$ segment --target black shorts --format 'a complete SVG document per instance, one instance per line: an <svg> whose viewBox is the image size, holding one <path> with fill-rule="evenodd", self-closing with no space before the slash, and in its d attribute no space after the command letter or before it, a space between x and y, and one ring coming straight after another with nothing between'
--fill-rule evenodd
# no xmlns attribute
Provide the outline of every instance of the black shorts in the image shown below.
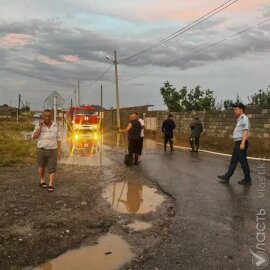
<svg viewBox="0 0 270 270"><path fill-rule="evenodd" d="M173 135L169 134L165 134L164 139L164 143L167 144L168 142L172 142L173 140Z"/></svg>
<svg viewBox="0 0 270 270"><path fill-rule="evenodd" d="M49 173L54 173L56 172L57 164L57 149L51 149L37 148L37 159L38 167L47 167Z"/></svg>

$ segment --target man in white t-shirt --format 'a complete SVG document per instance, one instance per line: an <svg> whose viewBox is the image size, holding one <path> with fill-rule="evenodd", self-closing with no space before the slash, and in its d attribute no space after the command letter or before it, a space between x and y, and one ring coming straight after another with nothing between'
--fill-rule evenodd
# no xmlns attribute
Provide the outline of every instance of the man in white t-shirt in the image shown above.
<svg viewBox="0 0 270 270"><path fill-rule="evenodd" d="M144 135L144 120L141 118L140 118L138 113L136 111L135 113L136 115L139 122L140 122L141 126L141 136L140 141L139 156L138 160L140 163L141 159L142 151L143 147Z"/></svg>
<svg viewBox="0 0 270 270"><path fill-rule="evenodd" d="M57 169L57 159L61 159L61 142L59 129L56 123L52 122L52 114L50 110L44 110L42 117L43 119L37 123L34 130L32 134L32 138L37 140L37 155L38 171L40 179L40 183L39 184L41 188L47 188L49 192L54 192L54 183L55 173ZM48 187L44 178L45 174L45 167L47 167L49 174L49 182Z"/></svg>

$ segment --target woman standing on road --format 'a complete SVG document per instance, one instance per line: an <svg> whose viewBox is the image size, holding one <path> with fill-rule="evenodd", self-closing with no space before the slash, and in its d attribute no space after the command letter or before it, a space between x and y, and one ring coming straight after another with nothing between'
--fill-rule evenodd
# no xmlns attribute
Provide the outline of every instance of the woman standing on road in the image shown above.
<svg viewBox="0 0 270 270"><path fill-rule="evenodd" d="M138 163L138 157L140 149L141 131L141 123L138 121L137 116L135 113L131 113L130 116L130 121L126 129L119 129L119 132L128 132L128 142L129 140L128 152L131 159L133 159L133 155L135 156L134 165L137 165Z"/></svg>

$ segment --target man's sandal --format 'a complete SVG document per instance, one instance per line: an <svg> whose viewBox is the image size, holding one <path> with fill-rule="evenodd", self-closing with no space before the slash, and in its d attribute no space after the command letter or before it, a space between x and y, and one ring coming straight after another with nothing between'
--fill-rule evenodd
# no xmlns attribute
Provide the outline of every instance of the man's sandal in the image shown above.
<svg viewBox="0 0 270 270"><path fill-rule="evenodd" d="M39 183L39 186L42 188L47 188L47 186L46 182L41 182L43 183Z"/></svg>
<svg viewBox="0 0 270 270"><path fill-rule="evenodd" d="M48 192L54 192L54 187L52 186L48 186L48 190L47 188Z"/></svg>

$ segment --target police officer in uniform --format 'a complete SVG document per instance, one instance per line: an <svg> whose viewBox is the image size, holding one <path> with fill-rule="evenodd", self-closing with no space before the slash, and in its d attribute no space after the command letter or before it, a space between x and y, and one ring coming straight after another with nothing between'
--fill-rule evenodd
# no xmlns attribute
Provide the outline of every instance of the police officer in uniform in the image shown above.
<svg viewBox="0 0 270 270"><path fill-rule="evenodd" d="M203 131L203 127L201 122L197 117L191 122L190 127L191 131L190 140L191 152L198 152L200 139L201 134Z"/></svg>
<svg viewBox="0 0 270 270"><path fill-rule="evenodd" d="M237 118L237 123L233 135L234 143L234 147L229 167L227 172L223 175L217 175L223 182L228 183L235 170L237 166L238 162L240 162L242 169L244 173L244 179L238 182L238 184L247 185L251 185L250 168L247 159L247 150L249 145L248 138L248 134L250 126L248 117L244 113L245 107L242 103L238 103L234 105L234 113Z"/></svg>

